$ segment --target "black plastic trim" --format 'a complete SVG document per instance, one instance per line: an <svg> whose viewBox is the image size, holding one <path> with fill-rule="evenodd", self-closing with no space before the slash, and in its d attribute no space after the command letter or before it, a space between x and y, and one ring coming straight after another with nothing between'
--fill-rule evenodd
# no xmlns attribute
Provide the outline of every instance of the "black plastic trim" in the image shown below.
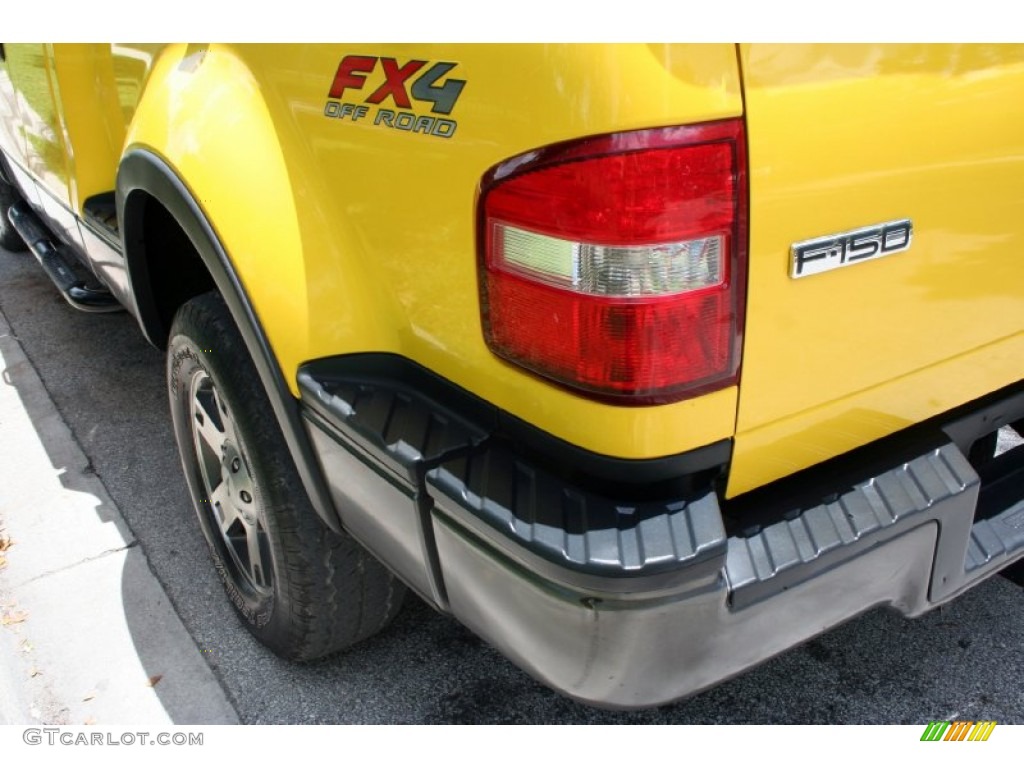
<svg viewBox="0 0 1024 768"><path fill-rule="evenodd" d="M655 497L667 491L663 486L670 485L672 491L679 491L680 479L701 476L707 484L723 474L731 458L732 440L725 439L684 453L647 459L624 459L590 451L563 440L497 407L411 360L393 353L356 353L308 362L300 368L299 383L303 391L303 402L313 407L318 403L317 387L327 383L328 387L361 382L406 393L416 393L449 418L458 418L510 443L520 452L567 478L594 490L611 491L624 484ZM329 418L333 408L322 401L319 406Z"/></svg>
<svg viewBox="0 0 1024 768"><path fill-rule="evenodd" d="M1024 548L1024 499L993 517L975 522L971 529L971 535L964 567L969 574L987 565L998 558L1006 558L1016 556L1018 552Z"/></svg>
<svg viewBox="0 0 1024 768"><path fill-rule="evenodd" d="M528 562L537 571L566 586L610 592L647 591L676 586L678 581L713 581L725 562L726 539L715 493L709 490L701 498L634 502L627 497L609 498L568 484L539 467L521 460L499 445L447 462L427 474L427 485L436 507L458 526L471 531L511 557ZM521 556L524 551L537 557L527 561ZM555 568L546 567L535 558L539 558Z"/></svg>
<svg viewBox="0 0 1024 768"><path fill-rule="evenodd" d="M322 365L304 365L298 376L308 417L350 450L410 496L427 494L447 516L508 553L520 548L563 570L610 581L604 587L619 592L623 585L613 580L625 577L635 589L637 580L686 570L687 580L697 574L712 578L724 562L725 536L714 491L706 488L701 498L639 501L620 495L636 485L620 487L618 496L610 498L583 487L577 487L516 454L507 440L492 437L497 421L477 402L467 408L479 418L492 417L490 426L481 426L442 404L452 397L438 378L415 374L401 381L380 374L391 362L371 357L361 375L331 376ZM560 572L554 578L579 584L578 579ZM408 379L419 378L420 389Z"/></svg>
<svg viewBox="0 0 1024 768"><path fill-rule="evenodd" d="M483 442L490 434L487 425L473 419L473 408L459 412L445 406L442 399L431 397L433 389L429 380L420 388L410 382L380 376L366 371L363 375L343 377L331 375L314 364L300 367L298 381L304 403L393 474L412 486L421 481L424 468L436 467L442 460Z"/></svg>
<svg viewBox="0 0 1024 768"><path fill-rule="evenodd" d="M941 531L929 599L942 600L1001 564L1020 556L1024 543L1024 447L1016 447L994 458L995 430L1018 421L1024 413L1024 384L1022 380L925 421L722 504L729 541L728 570L731 606L740 609L790 588L913 528L937 520ZM972 451L980 440L983 450Z"/></svg>
<svg viewBox="0 0 1024 768"><path fill-rule="evenodd" d="M116 201L128 274L137 303L139 319L147 338L158 346L168 332L159 316L150 290L143 227L144 193L159 202L183 229L198 252L241 332L256 367L306 491L319 516L327 526L336 531L341 531L341 524L328 492L308 436L302 425L299 405L289 389L256 313L213 226L191 192L166 161L151 150L135 147L125 153L118 171Z"/></svg>
<svg viewBox="0 0 1024 768"><path fill-rule="evenodd" d="M764 527L753 536L730 538L727 565L731 605L738 609L787 589L929 521L938 520L943 527L969 527L980 484L977 476L961 452L953 444L946 444L861 482L832 501L815 506L794 517ZM963 564L963 554L962 550L949 556L953 560ZM956 541L954 536L944 536L941 541Z"/></svg>
<svg viewBox="0 0 1024 768"><path fill-rule="evenodd" d="M85 226L107 245L118 253L122 253L122 243L116 217L117 211L115 191L111 191L92 196L85 201L83 205L84 216L81 220L81 224Z"/></svg>
<svg viewBox="0 0 1024 768"><path fill-rule="evenodd" d="M575 448L559 454L564 442L520 424L506 413L404 357L381 353L361 353L303 364L297 378L307 419L416 502L429 564L437 559L428 515L441 515L452 524L490 542L492 547L565 585L604 592L675 587L679 581L713 581L725 562L725 534L711 480L724 470L718 462L729 457L728 444L649 462L614 459ZM337 501L347 528L364 530L364 536L380 536L365 520L345 515L375 515L372 509L354 509L351 502ZM666 478L663 474L681 467L695 474ZM363 541L374 552L383 542ZM583 470L570 464L582 455ZM652 496L652 488L664 490L664 495ZM554 454L537 453L553 446ZM612 482L606 474L624 476ZM657 478L653 486L641 479Z"/></svg>

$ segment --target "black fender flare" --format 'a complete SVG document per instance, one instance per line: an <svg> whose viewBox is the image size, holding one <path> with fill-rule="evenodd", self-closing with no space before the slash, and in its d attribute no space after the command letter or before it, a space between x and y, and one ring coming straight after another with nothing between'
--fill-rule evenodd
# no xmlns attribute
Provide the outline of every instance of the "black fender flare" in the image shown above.
<svg viewBox="0 0 1024 768"><path fill-rule="evenodd" d="M118 169L116 202L123 243L125 263L142 331L149 341L160 347L168 332L157 311L150 283L143 228L143 197L135 193L143 192L165 208L191 241L225 301L253 360L305 489L319 517L332 530L340 534L342 527L310 440L303 426L300 405L290 390L260 322L235 270L210 221L186 185L164 159L151 150L135 147L124 155Z"/></svg>

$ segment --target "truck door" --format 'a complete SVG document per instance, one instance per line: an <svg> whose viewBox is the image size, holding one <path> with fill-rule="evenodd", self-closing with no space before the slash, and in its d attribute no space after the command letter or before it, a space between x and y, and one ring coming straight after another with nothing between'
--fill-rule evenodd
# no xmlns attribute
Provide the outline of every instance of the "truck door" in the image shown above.
<svg viewBox="0 0 1024 768"><path fill-rule="evenodd" d="M45 44L5 44L6 69L16 108L15 124L21 135L21 143L12 156L19 167L14 169L16 174L26 172L36 187L38 197L28 196L30 201L54 232L67 243L81 249L82 244L73 210L71 164L60 113L61 108L60 95L53 67L53 47ZM21 178L23 185L28 179Z"/></svg>
<svg viewBox="0 0 1024 768"><path fill-rule="evenodd" d="M0 53L0 147L12 162L10 170L20 183L34 194L34 184L28 175L20 171L26 165L26 142L21 123L21 113L18 107L18 97L14 87L9 58L13 53L15 63L19 60L21 44L6 43L2 45L2 53Z"/></svg>

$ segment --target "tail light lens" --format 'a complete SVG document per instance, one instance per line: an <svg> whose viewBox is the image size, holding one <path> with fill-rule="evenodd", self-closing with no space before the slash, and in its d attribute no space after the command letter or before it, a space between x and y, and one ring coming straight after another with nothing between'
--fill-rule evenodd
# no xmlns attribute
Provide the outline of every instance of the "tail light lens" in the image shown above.
<svg viewBox="0 0 1024 768"><path fill-rule="evenodd" d="M741 119L706 124L613 134L542 149L501 163L485 177L480 200L483 322L487 345L499 356L561 384L596 397L638 404L676 401L734 383L738 373L746 233L745 144Z"/></svg>

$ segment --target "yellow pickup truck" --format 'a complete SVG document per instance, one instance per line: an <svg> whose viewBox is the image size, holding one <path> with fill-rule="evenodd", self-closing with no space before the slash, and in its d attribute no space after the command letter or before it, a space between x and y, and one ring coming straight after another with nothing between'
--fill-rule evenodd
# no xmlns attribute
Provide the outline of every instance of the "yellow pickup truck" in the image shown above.
<svg viewBox="0 0 1024 768"><path fill-rule="evenodd" d="M4 45L0 51L0 246L30 248L69 303L86 311L129 310L150 342L166 350L170 407L184 470L214 562L245 626L282 657L312 660L370 636L395 616L406 588L462 622L542 682L584 703L619 708L656 705L695 693L877 605L916 617L1024 556L1024 218L1024 45Z"/></svg>

